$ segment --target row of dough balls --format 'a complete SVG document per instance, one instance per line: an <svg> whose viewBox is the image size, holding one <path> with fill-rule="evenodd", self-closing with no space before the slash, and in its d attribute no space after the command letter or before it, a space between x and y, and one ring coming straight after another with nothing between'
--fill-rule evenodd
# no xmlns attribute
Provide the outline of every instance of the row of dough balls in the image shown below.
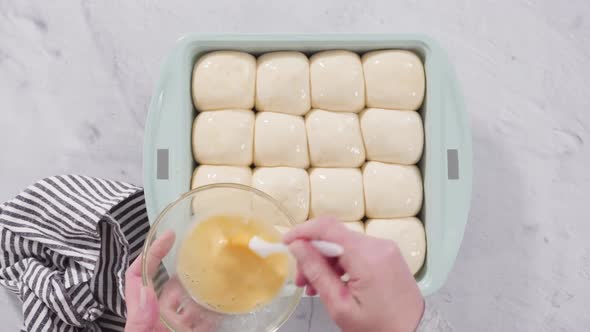
<svg viewBox="0 0 590 332"><path fill-rule="evenodd" d="M311 111L305 117L271 112L255 112L248 110L224 110L200 112L195 120L193 130L193 151L196 161L201 164L247 166L253 163L257 166L270 167L283 166L303 168L314 167L359 167L367 160L409 165L414 164L421 158L424 142L424 131L420 114L413 112L370 108L365 110L359 115L347 112L334 112L317 109Z"/></svg>
<svg viewBox="0 0 590 332"><path fill-rule="evenodd" d="M426 241L425 230L420 220L415 217L405 217L407 218L385 219L368 219L364 224L362 221L342 222L348 229L371 236L394 241L398 246L404 259L411 270L412 274L416 274L423 265L425 259L426 249ZM276 226L276 229L283 234L289 231L288 227Z"/></svg>
<svg viewBox="0 0 590 332"><path fill-rule="evenodd" d="M309 59L301 52L275 52L263 54L257 58L248 53L232 51L216 51L201 56L194 66L192 88L194 104L199 111L226 109L251 109L255 107L258 111L278 112L296 115L305 115L312 107L334 111L359 112L366 107L405 110L417 110L423 102L425 87L425 77L423 63L414 53L404 50L384 50L368 52L361 57L353 52L341 50L317 52Z"/></svg>
<svg viewBox="0 0 590 332"><path fill-rule="evenodd" d="M297 223L301 223L310 218L323 215L329 215L339 218L348 228L368 235L395 241L400 249L413 274L417 272L423 264L426 248L425 232L422 223L415 217L422 203L422 184L418 169L414 166L396 165L377 162L368 162L364 167L362 173L359 169L337 168L316 168L306 171L302 169L285 167L257 168L253 170L248 167L202 165L195 169L192 179L191 188L217 183L236 183L251 186L268 194L281 203L290 213ZM367 223L360 221L365 216L365 202ZM283 232L288 229L278 229Z"/></svg>
<svg viewBox="0 0 590 332"><path fill-rule="evenodd" d="M327 215L335 217L343 221L357 221L366 217L376 219L409 217L417 215L421 208L423 197L422 180L417 166L367 162L362 169L354 168L313 168L308 171L297 168L283 167L257 168L253 170L247 167L202 165L197 167L193 175L191 188L216 183L237 183L253 187L267 193L281 203L290 213L298 224L310 218Z"/></svg>

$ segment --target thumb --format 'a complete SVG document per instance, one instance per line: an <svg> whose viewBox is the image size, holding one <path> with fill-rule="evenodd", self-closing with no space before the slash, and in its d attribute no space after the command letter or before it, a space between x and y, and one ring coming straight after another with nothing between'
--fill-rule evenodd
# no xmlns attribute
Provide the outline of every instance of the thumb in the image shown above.
<svg viewBox="0 0 590 332"><path fill-rule="evenodd" d="M329 310L335 306L343 303L347 303L351 296L348 289L326 259L314 248L306 241L302 240L296 240L289 245L289 249L297 261L300 269L300 273L304 275L309 284L317 291L321 299Z"/></svg>
<svg viewBox="0 0 590 332"><path fill-rule="evenodd" d="M132 308L128 308L128 315L125 328L125 332L150 332L154 330L159 319L159 313L156 294L152 288L143 285L140 290L138 305Z"/></svg>

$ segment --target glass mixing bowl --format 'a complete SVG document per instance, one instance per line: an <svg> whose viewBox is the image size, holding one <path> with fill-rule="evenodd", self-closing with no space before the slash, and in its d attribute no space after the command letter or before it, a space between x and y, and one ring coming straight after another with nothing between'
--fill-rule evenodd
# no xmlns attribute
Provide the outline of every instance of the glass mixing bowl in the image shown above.
<svg viewBox="0 0 590 332"><path fill-rule="evenodd" d="M293 258L289 257L289 272L284 285L279 294L269 303L261 306L248 313L232 314L218 312L192 296L183 285L182 279L177 275L177 257L182 243L189 231L202 221L215 216L238 216L251 219L277 229L294 226L295 222L286 210L270 196L251 187L235 184L214 184L197 188L185 194L167 206L159 215L148 233L143 249L142 272L143 285L154 288L158 297L161 321L172 331L220 332L225 331L262 332L274 332L286 321L295 309L302 296L302 290L294 285L295 271L296 267Z"/></svg>

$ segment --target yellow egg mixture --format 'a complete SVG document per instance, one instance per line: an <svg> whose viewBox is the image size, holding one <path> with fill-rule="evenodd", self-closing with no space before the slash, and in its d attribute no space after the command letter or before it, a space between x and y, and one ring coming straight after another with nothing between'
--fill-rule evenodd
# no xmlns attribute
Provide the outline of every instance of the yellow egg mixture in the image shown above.
<svg viewBox="0 0 590 332"><path fill-rule="evenodd" d="M198 302L209 305L212 309L226 313L243 313L251 311L259 306L270 302L278 293L283 286L288 274L289 264L287 255L281 254L275 254L263 259L249 249L246 244L240 244L232 243L232 239L257 236L269 242L280 242L280 234L273 228L256 221L240 217L226 216L215 216L202 221L193 228L182 242L178 256L177 268L179 277L185 287Z"/></svg>

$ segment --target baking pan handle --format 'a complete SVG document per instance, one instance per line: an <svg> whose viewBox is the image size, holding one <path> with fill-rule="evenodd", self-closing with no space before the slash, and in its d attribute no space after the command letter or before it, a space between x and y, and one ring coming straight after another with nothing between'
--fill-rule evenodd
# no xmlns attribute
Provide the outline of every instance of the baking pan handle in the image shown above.
<svg viewBox="0 0 590 332"><path fill-rule="evenodd" d="M442 259L446 260L444 264L440 264L445 268L442 272L442 280L446 279L451 270L459 250L468 218L471 197L472 179L472 140L468 115L465 109L463 99L453 70L449 67L443 77L443 85L448 90L444 94L444 110L442 110L444 124L443 145L444 150L443 155L446 159L446 169L444 181L445 182L442 206L443 219L446 223L444 230L443 252Z"/></svg>
<svg viewBox="0 0 590 332"><path fill-rule="evenodd" d="M193 166L190 138L193 114L193 109L190 90L190 83L192 62L179 56L170 56L162 68L161 76L162 78L153 95L146 121L144 140L144 154L143 158L145 197L150 222L154 221L158 213L168 204L190 189L190 179ZM182 52L173 52L173 54L182 54ZM183 79L173 79L181 76ZM181 133L186 133L187 137Z"/></svg>

